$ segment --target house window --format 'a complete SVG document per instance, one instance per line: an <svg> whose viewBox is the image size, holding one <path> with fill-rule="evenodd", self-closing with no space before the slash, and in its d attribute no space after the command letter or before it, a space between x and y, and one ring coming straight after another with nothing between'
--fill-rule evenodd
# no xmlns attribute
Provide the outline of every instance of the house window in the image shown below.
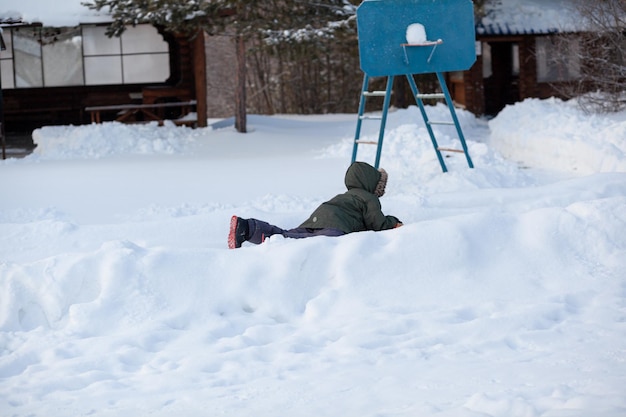
<svg viewBox="0 0 626 417"><path fill-rule="evenodd" d="M2 30L2 37L4 41L6 48L5 50L0 51L0 83L3 89L11 89L15 87L13 73L13 56L12 39L10 35L10 31L6 30Z"/></svg>
<svg viewBox="0 0 626 417"><path fill-rule="evenodd" d="M83 51L85 70L85 79L87 85L123 84L122 73L122 58L120 38L110 38L105 35L106 27L98 26L84 26L83 31L84 38L83 45Z"/></svg>
<svg viewBox="0 0 626 417"><path fill-rule="evenodd" d="M164 82L170 76L169 61L169 46L151 25L140 25L135 27L130 27L119 37L110 38L105 35L106 28L101 26L83 26L85 70L86 85L111 84L127 84L157 82Z"/></svg>
<svg viewBox="0 0 626 417"><path fill-rule="evenodd" d="M15 76L14 80L16 88L25 87L43 87L42 49L40 42L40 28L18 28L13 31L13 60Z"/></svg>
<svg viewBox="0 0 626 417"><path fill-rule="evenodd" d="M571 81L580 78L580 44L578 39L572 38L565 40L559 38L557 47L557 40L552 37L537 37L536 42L537 76L538 82L552 82Z"/></svg>
<svg viewBox="0 0 626 417"><path fill-rule="evenodd" d="M59 86L84 85L82 54L82 38L80 28L57 28L50 30L42 30L41 36L41 40L43 79L43 85L48 87Z"/></svg>
<svg viewBox="0 0 626 417"><path fill-rule="evenodd" d="M3 35L8 48L0 54L0 66L3 88L19 88L152 83L163 83L170 77L169 56L169 46L151 25L139 25L128 29L119 37L108 38L105 33L106 28L101 26L82 26L74 28L57 28L25 27L5 29Z"/></svg>
<svg viewBox="0 0 626 417"><path fill-rule="evenodd" d="M520 62L519 58L520 52L519 44L517 43L513 43L512 46L512 58L511 56L512 62L512 75L517 76L521 75L520 74Z"/></svg>
<svg viewBox="0 0 626 417"><path fill-rule="evenodd" d="M493 73L492 62L491 50L491 46L488 42L483 42L482 47L482 58L483 78L487 78L491 77Z"/></svg>

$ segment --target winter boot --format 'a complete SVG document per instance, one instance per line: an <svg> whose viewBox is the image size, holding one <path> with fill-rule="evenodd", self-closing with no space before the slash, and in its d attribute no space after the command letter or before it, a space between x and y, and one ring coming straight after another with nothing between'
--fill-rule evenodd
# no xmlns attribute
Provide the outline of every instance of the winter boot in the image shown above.
<svg viewBox="0 0 626 417"><path fill-rule="evenodd" d="M243 242L247 240L248 236L248 220L239 218L234 214L231 219L230 225L230 229L228 239L228 245L229 249L240 248Z"/></svg>

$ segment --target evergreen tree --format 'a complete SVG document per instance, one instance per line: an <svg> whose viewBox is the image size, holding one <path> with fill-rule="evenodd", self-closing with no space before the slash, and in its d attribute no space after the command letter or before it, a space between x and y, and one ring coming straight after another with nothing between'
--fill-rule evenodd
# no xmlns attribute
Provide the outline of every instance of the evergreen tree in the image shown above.
<svg viewBox="0 0 626 417"><path fill-rule="evenodd" d="M501 5L501 0L473 0L474 6L474 14L476 23L480 23L483 18L493 14L497 7Z"/></svg>

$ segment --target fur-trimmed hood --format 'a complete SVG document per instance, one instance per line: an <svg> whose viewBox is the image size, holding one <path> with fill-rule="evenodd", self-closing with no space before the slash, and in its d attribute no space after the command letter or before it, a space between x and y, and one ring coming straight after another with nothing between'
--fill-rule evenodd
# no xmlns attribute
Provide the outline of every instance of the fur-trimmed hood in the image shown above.
<svg viewBox="0 0 626 417"><path fill-rule="evenodd" d="M388 176L387 172L383 169L378 170L372 166L364 162L353 162L347 170L345 177L345 184L348 190L355 189L355 188L362 189L375 195L380 197L384 194L387 182Z"/></svg>

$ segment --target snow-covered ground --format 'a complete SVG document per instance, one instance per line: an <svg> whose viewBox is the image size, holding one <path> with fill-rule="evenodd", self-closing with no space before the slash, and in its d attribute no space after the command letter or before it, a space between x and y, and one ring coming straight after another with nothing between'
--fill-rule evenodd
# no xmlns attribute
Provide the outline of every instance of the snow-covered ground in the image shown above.
<svg viewBox="0 0 626 417"><path fill-rule="evenodd" d="M448 173L442 173L416 107L391 113L381 163L389 173L388 193L382 198L383 210L400 218L406 226L395 230L296 240L273 237L261 245L227 250L226 239L230 215L253 216L287 227L297 226L319 203L343 191L343 175L350 161L356 115L249 117L250 134L238 134L225 122L206 129L108 124L71 127L46 127L36 132L37 152L25 159L0 161L0 416L129 416L372 417L377 416L532 417L623 417L626 413L626 115L596 116L582 114L574 104L553 100L530 100L510 107L489 123L459 112L475 168L469 169L462 154L448 154ZM458 145L451 130L438 129L443 147ZM358 159L373 162L375 150L362 144ZM434 117L446 110L441 106L428 109ZM365 132L375 138L376 127L370 122Z"/></svg>

